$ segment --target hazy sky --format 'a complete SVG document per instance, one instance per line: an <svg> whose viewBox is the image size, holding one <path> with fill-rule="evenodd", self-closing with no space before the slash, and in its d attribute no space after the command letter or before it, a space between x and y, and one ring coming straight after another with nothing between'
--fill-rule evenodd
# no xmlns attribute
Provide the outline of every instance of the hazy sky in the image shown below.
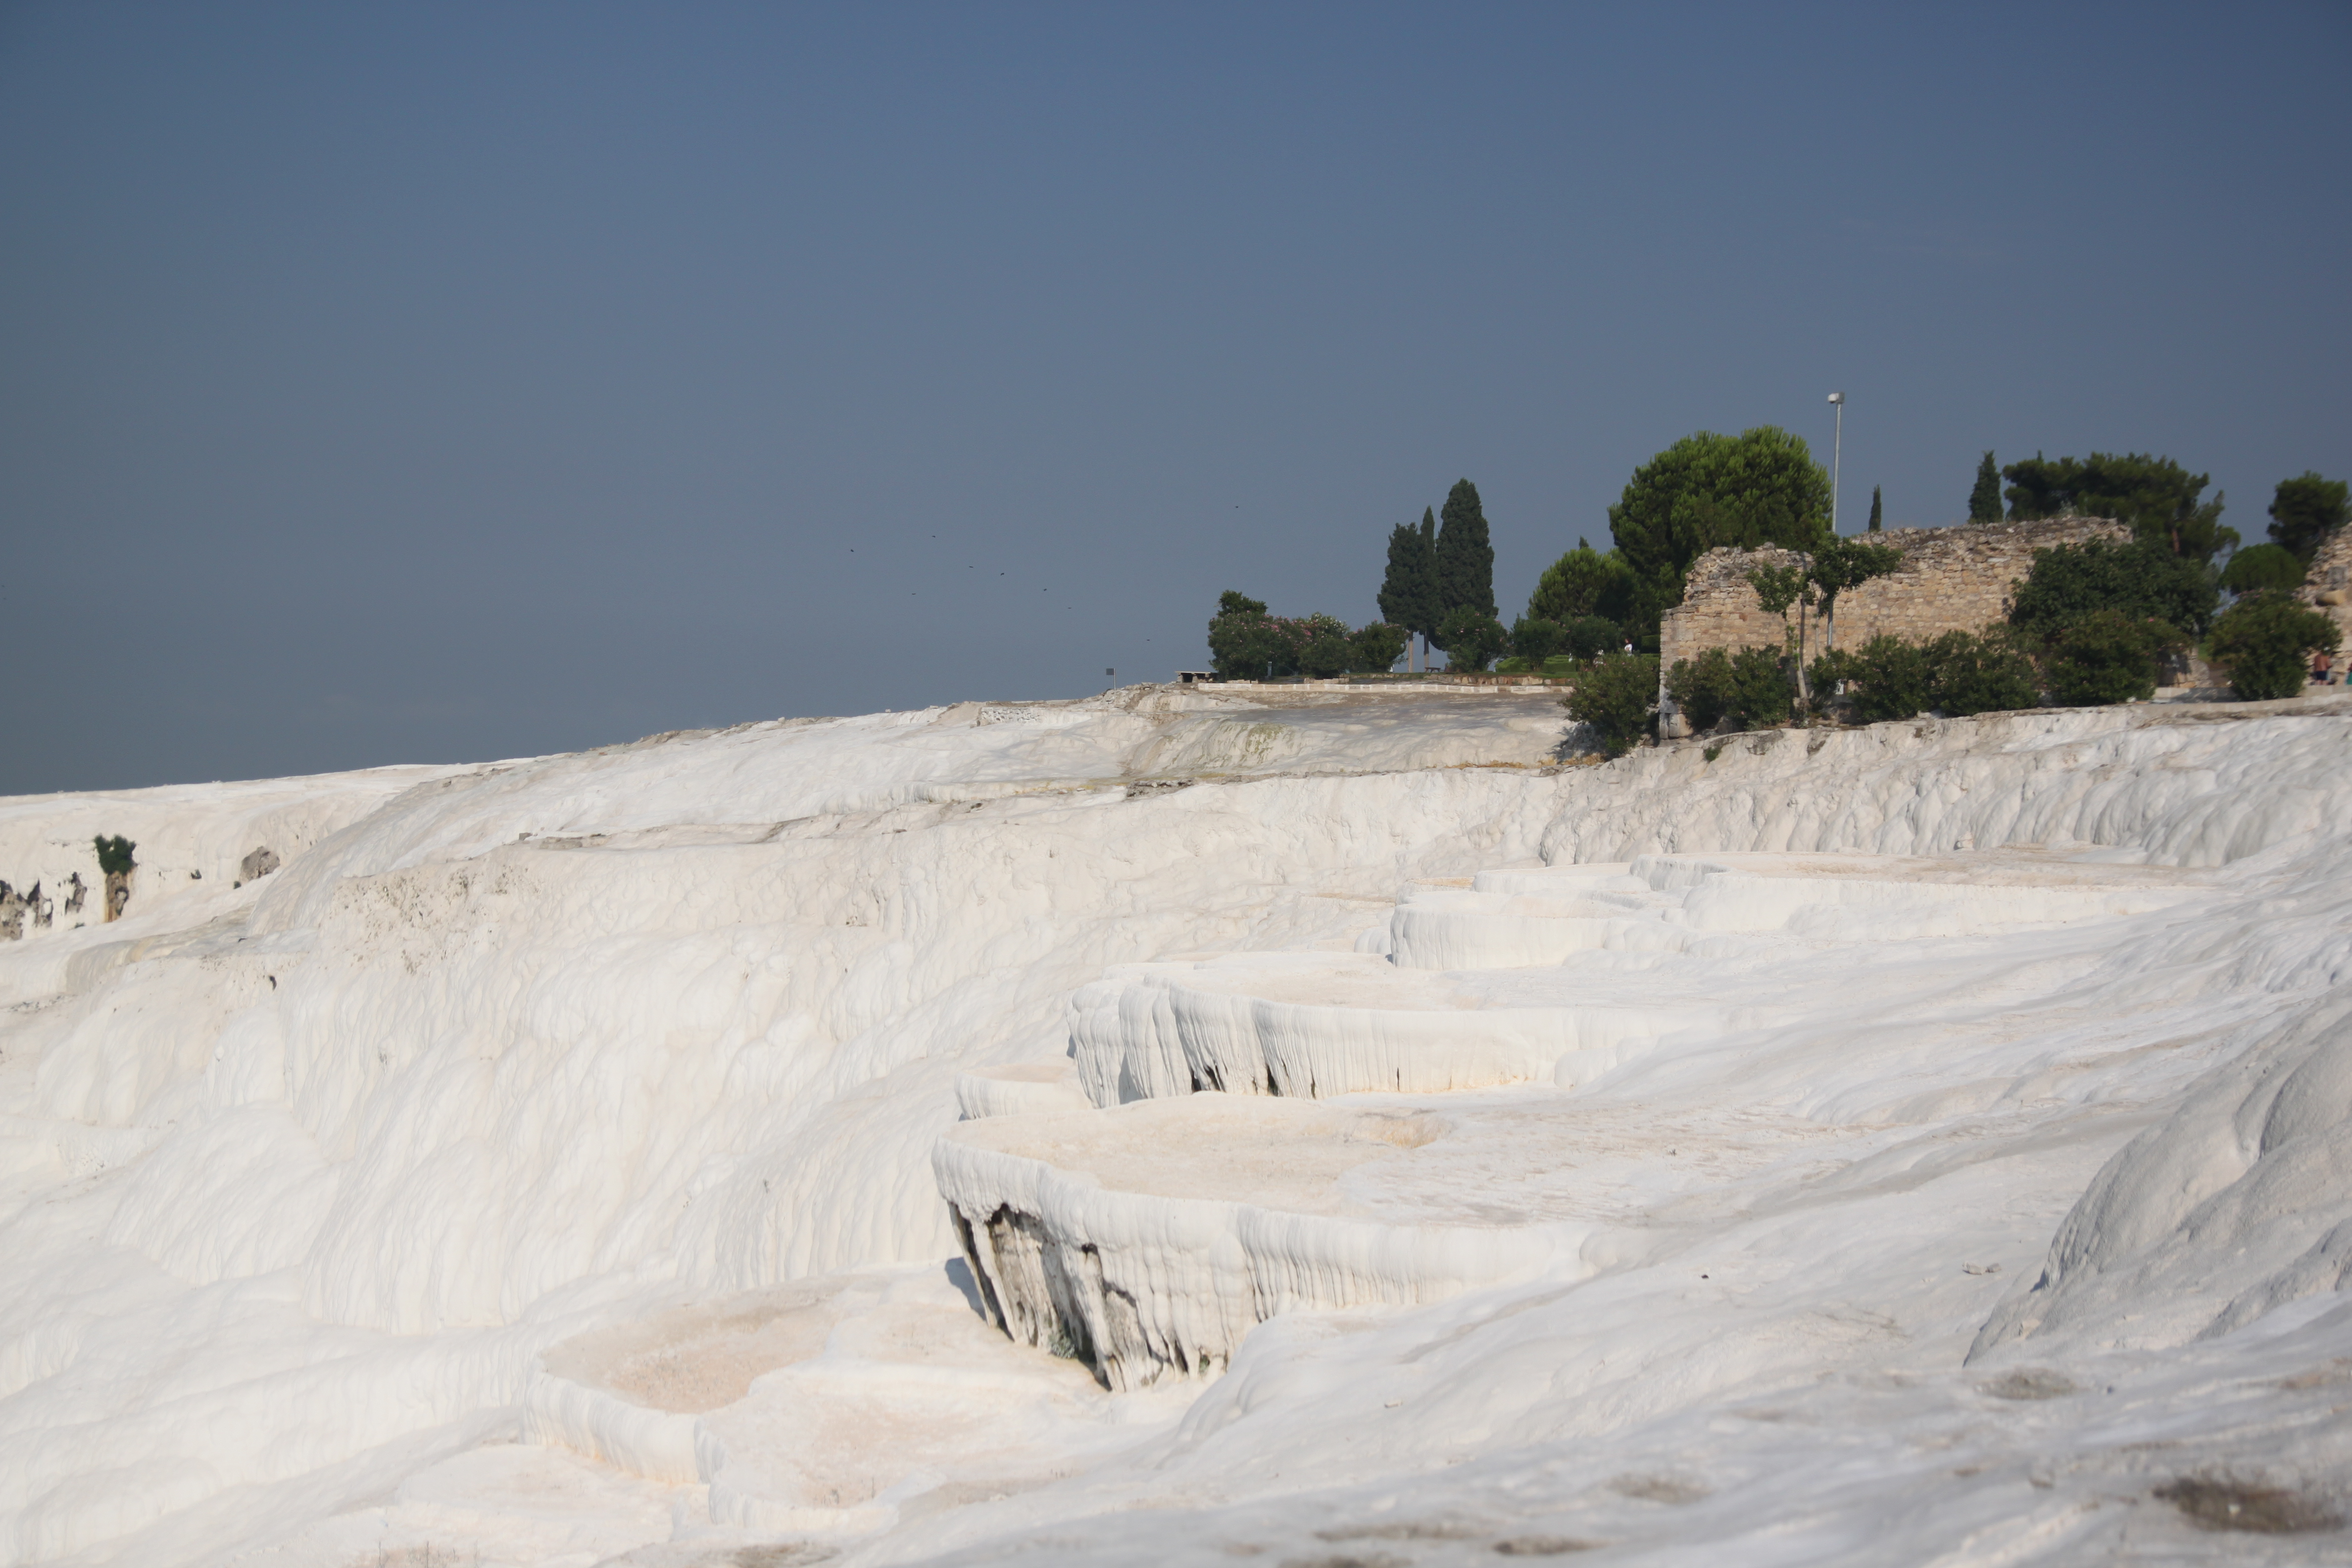
<svg viewBox="0 0 2352 1568"><path fill-rule="evenodd" d="M1946 7L430 5L9 5L0 10L0 792L111 786L562 751L677 728L989 697L1070 696L1199 664L1216 593L1240 587L1284 612L1372 619L1386 535L1468 475L1485 495L1507 622L1549 559L1591 537L1634 466L1691 430L1782 424L1829 454L1828 390L1849 394L1843 494L1849 531L1883 484L1890 522L1957 521L1979 456L2153 448L2212 475L2240 531L2260 539L2272 485L2307 468L2352 476L2351 9L2345 5Z"/></svg>

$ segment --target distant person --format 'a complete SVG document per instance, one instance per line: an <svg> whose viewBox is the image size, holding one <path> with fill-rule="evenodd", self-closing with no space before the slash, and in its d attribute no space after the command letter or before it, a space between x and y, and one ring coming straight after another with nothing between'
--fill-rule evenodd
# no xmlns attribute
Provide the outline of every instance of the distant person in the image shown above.
<svg viewBox="0 0 2352 1568"><path fill-rule="evenodd" d="M1626 657L1634 654L1634 646L1629 638L1624 642L1622 651Z"/></svg>
<svg viewBox="0 0 2352 1568"><path fill-rule="evenodd" d="M2331 654L2324 649L2315 652L2312 659L2311 680L2323 686L2332 684L2333 667Z"/></svg>

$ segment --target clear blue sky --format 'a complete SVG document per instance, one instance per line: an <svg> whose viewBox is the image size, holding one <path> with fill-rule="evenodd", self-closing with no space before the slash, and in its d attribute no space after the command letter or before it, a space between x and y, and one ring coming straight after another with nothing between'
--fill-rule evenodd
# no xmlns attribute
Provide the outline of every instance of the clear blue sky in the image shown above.
<svg viewBox="0 0 2352 1568"><path fill-rule="evenodd" d="M1073 695L1198 664L1216 593L1240 587L1284 612L1371 619L1386 535L1468 475L1485 494L1507 621L1549 559L1591 536L1636 464L1691 430L1782 424L1828 453L1830 389L1848 392L1843 496L1851 529L1880 483L1892 523L1958 520L1979 454L2154 449L2212 475L2240 531L2259 540L2273 484L2307 468L2352 476L2351 7L2305 6L648 5L11 5L0 10L0 792L109 786L575 749L675 728L990 697Z"/></svg>

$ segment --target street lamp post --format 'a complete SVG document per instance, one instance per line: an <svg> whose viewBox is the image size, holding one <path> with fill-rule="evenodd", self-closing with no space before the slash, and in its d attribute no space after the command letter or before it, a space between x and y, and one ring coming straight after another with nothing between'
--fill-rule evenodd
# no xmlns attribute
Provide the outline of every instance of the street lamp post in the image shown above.
<svg viewBox="0 0 2352 1568"><path fill-rule="evenodd" d="M1832 535L1837 534L1840 468L1842 459L1842 425L1844 398L1843 392L1832 392L1826 400L1836 408L1836 421L1833 437L1832 496Z"/></svg>

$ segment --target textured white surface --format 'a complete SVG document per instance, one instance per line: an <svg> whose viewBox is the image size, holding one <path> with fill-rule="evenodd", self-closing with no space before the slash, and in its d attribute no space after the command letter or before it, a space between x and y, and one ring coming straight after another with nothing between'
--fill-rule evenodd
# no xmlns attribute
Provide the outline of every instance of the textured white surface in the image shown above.
<svg viewBox="0 0 2352 1568"><path fill-rule="evenodd" d="M1356 735L1333 713L1258 747L1233 713L1152 713L1123 702L793 723L481 769L156 792L152 819L88 797L5 804L27 845L124 831L163 868L180 837L241 857L258 790L315 834L258 888L135 896L123 927L37 932L0 958L0 1562L359 1563L434 1541L479 1542L483 1562L593 1562L637 1544L683 1564L760 1527L711 1522L712 1492L512 1447L537 1358L584 1331L797 1279L947 1258L954 1248L929 1154L959 1114L957 1075L1062 1054L1070 997L1116 967L1285 947L1345 963L1410 885L1543 899L1558 889L1466 879L1498 868L1760 851L1934 854L2020 843L2208 874L2183 901L1888 939L1804 920L1654 926L1669 944L1569 951L1559 967L1586 1007L1682 1008L1720 1021L1596 1073L1471 1094L1575 1097L1587 1119L1550 1168L1465 1140L1457 1181L1500 1208L1622 1239L1551 1274L1423 1305L1292 1314L1258 1325L1177 1426L1129 1450L1046 1402L1019 1447L1045 1459L1005 1494L917 1489L858 1552L874 1561L1015 1548L1037 1561L1223 1561L1227 1542L1284 1557L1423 1548L1321 1532L1435 1519L1502 1534L1582 1531L1666 1556L1926 1561L1981 1531L2005 1562L2108 1549L2129 1520L2177 1555L2266 1543L2190 1532L2147 1489L2175 1471L2226 1463L2316 1488L2342 1483L2321 1384L2279 1386L2352 1349L2332 1314L2331 1228L2351 1215L2310 1131L2233 1169L2158 1140L2149 1162L2217 1184L2183 1211L2103 1198L2138 1239L2104 1248L2053 1237L2106 1159L2329 996L2347 972L2346 721L2291 714L2227 723L2137 710L1895 727L1536 774L1552 739L1500 706ZM1961 1360L2007 1290L2036 1278L2053 1263L2038 1330ZM1977 1385L2045 1361L2097 1398L2007 1401ZM1186 745L1215 773L1278 773L1133 794ZM900 1411L912 1375L865 1373L862 1395ZM766 1466L774 1443L742 1436L729 1462Z"/></svg>

